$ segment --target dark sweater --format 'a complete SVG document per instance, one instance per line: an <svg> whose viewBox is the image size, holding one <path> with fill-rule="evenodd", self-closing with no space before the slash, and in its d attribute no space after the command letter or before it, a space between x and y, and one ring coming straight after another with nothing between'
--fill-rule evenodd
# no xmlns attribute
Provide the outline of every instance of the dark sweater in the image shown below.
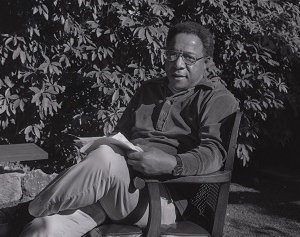
<svg viewBox="0 0 300 237"><path fill-rule="evenodd" d="M121 132L134 144L153 146L162 150L170 154L178 154L182 160L183 164L183 171L182 175L196 175L214 172L220 169L226 156L226 152L223 146L220 131L221 124L223 119L237 110L238 104L234 97L217 78L211 80L203 79L197 86L186 91L174 94L168 89L168 82L167 78L146 81L133 97L115 129L116 132Z"/></svg>
<svg viewBox="0 0 300 237"><path fill-rule="evenodd" d="M224 119L238 109L238 103L234 97L217 78L209 80L205 78L195 87L185 91L174 94L168 89L168 78L163 78L146 81L140 88L133 97L128 105L114 131L123 133L132 143L156 147L172 155L178 154L182 160L183 166L182 176L189 175L199 175L218 171L222 166L227 154L226 154L224 137L229 137L221 133L221 128L225 120ZM196 211L195 208L198 204L190 204L195 200L194 195L199 196L198 188L192 185L175 185L167 185L167 187L173 200L179 212L184 219L188 218ZM197 197L197 203L202 201Z"/></svg>

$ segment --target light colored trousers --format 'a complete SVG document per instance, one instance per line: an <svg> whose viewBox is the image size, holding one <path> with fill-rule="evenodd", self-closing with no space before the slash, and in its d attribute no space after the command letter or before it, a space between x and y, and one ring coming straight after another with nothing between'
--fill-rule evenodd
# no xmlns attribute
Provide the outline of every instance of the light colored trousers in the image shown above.
<svg viewBox="0 0 300 237"><path fill-rule="evenodd" d="M102 223L107 215L113 222L136 224L142 228L146 226L148 219L148 202L147 195L143 195L143 191L134 189L130 181L130 176L126 161L124 152L119 148L115 146L101 145L99 148L93 151L81 162L71 167L60 174L40 193L35 198L30 204L29 209L30 214L37 218L30 222L20 236L25 237L32 237L81 236L98 225ZM176 222L176 209L165 187L161 185L162 219L162 224L171 224Z"/></svg>

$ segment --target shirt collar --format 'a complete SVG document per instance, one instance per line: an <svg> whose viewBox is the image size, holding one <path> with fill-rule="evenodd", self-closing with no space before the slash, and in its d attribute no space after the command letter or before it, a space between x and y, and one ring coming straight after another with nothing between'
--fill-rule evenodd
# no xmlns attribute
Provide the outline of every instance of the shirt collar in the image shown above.
<svg viewBox="0 0 300 237"><path fill-rule="evenodd" d="M215 79L215 78L208 79L205 75L202 80L195 86L196 88L204 86L209 87L211 89L215 88L214 87L213 82Z"/></svg>
<svg viewBox="0 0 300 237"><path fill-rule="evenodd" d="M218 78L219 77L208 79L205 75L202 80L194 87L193 88L189 88L187 91L193 90L195 88L199 88L204 86L205 87L210 87L208 88L212 89L214 88L213 81L217 80ZM163 85L167 88L168 88L168 84L169 82L167 77L164 77L163 80Z"/></svg>

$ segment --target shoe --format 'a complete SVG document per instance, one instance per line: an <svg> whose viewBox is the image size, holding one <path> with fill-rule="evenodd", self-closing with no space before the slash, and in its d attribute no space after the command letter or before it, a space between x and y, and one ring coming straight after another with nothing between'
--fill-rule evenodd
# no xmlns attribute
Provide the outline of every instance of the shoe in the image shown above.
<svg viewBox="0 0 300 237"><path fill-rule="evenodd" d="M28 209L28 208L30 201L29 202L21 203L15 206L11 207L4 208L0 210L0 237L17 237L21 232L23 228L27 223L31 222L34 218L33 216L29 214Z"/></svg>
<svg viewBox="0 0 300 237"><path fill-rule="evenodd" d="M10 237L11 230L8 224L9 223L1 223L0 226L0 237Z"/></svg>
<svg viewBox="0 0 300 237"><path fill-rule="evenodd" d="M9 235L10 230L9 228L8 221L6 213L2 210L0 210L0 237L8 237Z"/></svg>

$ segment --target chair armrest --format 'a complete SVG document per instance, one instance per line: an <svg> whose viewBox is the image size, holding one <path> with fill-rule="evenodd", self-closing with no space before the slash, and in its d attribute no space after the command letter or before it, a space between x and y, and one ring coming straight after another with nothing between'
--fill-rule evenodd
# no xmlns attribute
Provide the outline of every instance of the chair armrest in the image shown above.
<svg viewBox="0 0 300 237"><path fill-rule="evenodd" d="M189 176L179 177L165 180L154 179L150 177L149 178L145 177L135 177L133 180L134 185L137 189L141 189L145 187L145 183L166 183L164 184L173 183L223 183L230 182L231 178L231 171L230 171L224 170L226 171L218 171L213 173L195 176Z"/></svg>
<svg viewBox="0 0 300 237"><path fill-rule="evenodd" d="M172 179L166 180L167 181L162 181L162 183L225 183L230 181L231 179L231 171L219 171L212 173L203 175L193 176L188 176L180 177ZM149 182L147 179L144 181Z"/></svg>

